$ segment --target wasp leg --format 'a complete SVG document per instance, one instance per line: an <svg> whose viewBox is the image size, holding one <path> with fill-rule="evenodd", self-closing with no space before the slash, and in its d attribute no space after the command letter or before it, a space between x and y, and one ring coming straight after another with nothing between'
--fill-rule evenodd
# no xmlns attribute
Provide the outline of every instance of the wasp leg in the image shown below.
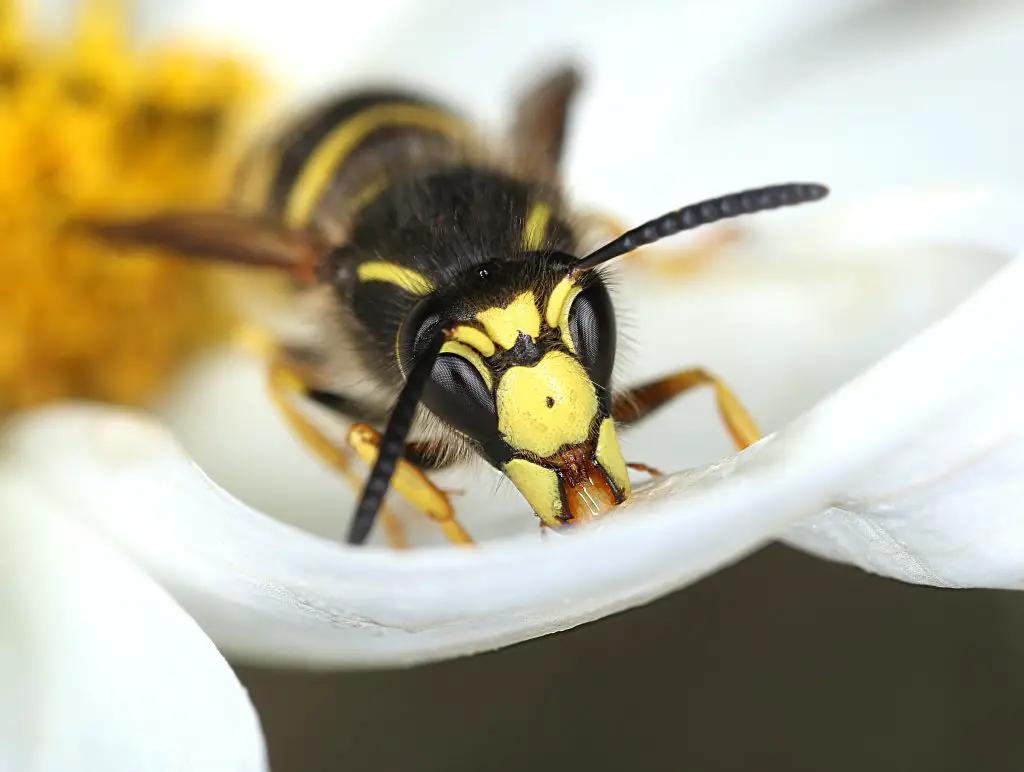
<svg viewBox="0 0 1024 772"><path fill-rule="evenodd" d="M656 275L678 277L695 274L707 267L729 247L738 242L743 237L743 230L734 224L722 224L708 228L696 237L696 241L688 246L672 249L649 246L640 248L622 258ZM592 211L584 214L579 221L588 241L588 252L591 238L593 249L621 235L629 229L620 219L605 213Z"/></svg>
<svg viewBox="0 0 1024 772"><path fill-rule="evenodd" d="M630 462L626 464L627 467L647 474L653 477L661 476L663 473L659 470L646 464L635 462Z"/></svg>
<svg viewBox="0 0 1024 772"><path fill-rule="evenodd" d="M657 380L627 390L615 396L612 409L613 419L625 425L633 424L645 418L657 409L695 387L710 384L714 389L720 414L737 447L741 450L758 441L762 436L753 418L730 388L716 376L704 369L696 368L678 372Z"/></svg>
<svg viewBox="0 0 1024 772"><path fill-rule="evenodd" d="M457 519L446 493L435 486L429 479L421 467L404 458L399 460L391 485L402 498L436 522L450 541L457 544L473 544L473 540ZM373 466L377 458L381 437L378 431L365 423L355 423L349 430L348 443L367 465ZM422 453L421 447L414 444L412 453L417 454Z"/></svg>
<svg viewBox="0 0 1024 772"><path fill-rule="evenodd" d="M340 447L326 436L293 402L294 397L310 397L314 390L307 385L309 379L304 377L302 368L289 361L285 354L276 353L271 362L270 373L270 391L273 402L302 441L308 446L325 462L340 473L356 491L360 491L365 481L354 467L354 460L349 449ZM387 507L383 507L380 514L389 544L396 549L404 549L409 546L400 521Z"/></svg>

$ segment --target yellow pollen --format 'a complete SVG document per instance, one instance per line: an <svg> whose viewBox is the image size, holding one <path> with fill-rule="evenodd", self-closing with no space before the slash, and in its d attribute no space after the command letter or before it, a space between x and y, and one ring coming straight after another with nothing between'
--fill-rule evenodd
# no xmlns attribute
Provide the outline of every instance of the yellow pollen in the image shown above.
<svg viewBox="0 0 1024 772"><path fill-rule="evenodd" d="M216 289L225 272L139 250L105 248L64 228L73 219L96 216L109 218L171 208L212 206L225 198L235 143L261 89L249 68L230 58L178 47L139 53L127 37L125 8L112 0L83 1L77 30L70 40L47 41L19 23L17 3L0 0L0 169L0 409L4 412L62 398L84 398L138 405L154 394L196 347L229 330L230 313Z"/></svg>

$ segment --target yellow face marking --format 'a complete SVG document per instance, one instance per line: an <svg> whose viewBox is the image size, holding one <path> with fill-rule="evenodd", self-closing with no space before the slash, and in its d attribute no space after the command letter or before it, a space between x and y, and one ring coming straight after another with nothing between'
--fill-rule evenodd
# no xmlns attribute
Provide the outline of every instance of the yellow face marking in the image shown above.
<svg viewBox="0 0 1024 772"><path fill-rule="evenodd" d="M577 285L572 288L566 297L560 313L557 327L561 334L562 341L571 352L576 353L575 345L570 332L569 322L569 318L573 302L583 289Z"/></svg>
<svg viewBox="0 0 1024 772"><path fill-rule="evenodd" d="M524 250L538 250L544 242L551 213L551 207L545 202L536 202L531 207L528 214L523 232L522 243Z"/></svg>
<svg viewBox="0 0 1024 772"><path fill-rule="evenodd" d="M626 465L623 458L612 418L606 418L602 422L600 427L596 451L596 460L611 477L625 497L631 496L631 488Z"/></svg>
<svg viewBox="0 0 1024 772"><path fill-rule="evenodd" d="M381 281L397 286L409 293L420 296L428 294L435 289L435 285L424 275L414 270L384 260L376 260L363 262L357 267L357 276L362 281Z"/></svg>
<svg viewBox="0 0 1024 772"><path fill-rule="evenodd" d="M493 356L496 350L494 342L478 329L465 325L457 325L451 333L453 339L461 342L477 350L482 356L487 357Z"/></svg>
<svg viewBox="0 0 1024 772"><path fill-rule="evenodd" d="M434 108L404 104L384 104L361 112L337 127L322 141L304 165L290 194L285 211L285 223L293 228L307 226L317 205L329 185L333 174L340 164L367 135L382 127L411 127L427 129L458 139L468 136L468 131L464 123L456 118Z"/></svg>
<svg viewBox="0 0 1024 772"><path fill-rule="evenodd" d="M534 339L540 335L541 318L533 291L528 291L518 295L506 308L493 308L477 313L476 317L484 327L488 336L504 348L509 350L513 347L521 332Z"/></svg>
<svg viewBox="0 0 1024 772"><path fill-rule="evenodd" d="M486 366L481 357L475 350L460 342L456 341L447 341L441 348L441 353L448 353L455 354L469 361L480 374L484 382L489 390L493 388L493 377L490 370Z"/></svg>
<svg viewBox="0 0 1024 772"><path fill-rule="evenodd" d="M559 322L562 316L563 307L567 305L567 299L569 295L576 286L575 279L568 277L561 280L555 287L549 297L545 313L545 320L549 327L555 328L559 326Z"/></svg>
<svg viewBox="0 0 1024 772"><path fill-rule="evenodd" d="M543 522L552 527L559 527L562 508L559 479L555 471L521 459L514 459L505 464L505 473L525 498Z"/></svg>
<svg viewBox="0 0 1024 772"><path fill-rule="evenodd" d="M569 316L573 302L582 289L572 278L567 277L561 280L556 286L549 297L545 312L545 320L550 327L560 330L563 342L570 351L575 353L575 346L569 331Z"/></svg>
<svg viewBox="0 0 1024 772"><path fill-rule="evenodd" d="M497 405L499 430L514 449L529 451L541 457L549 457L563 446L580 444L588 438L598 410L597 394L589 376L576 359L560 351L547 352L538 365L531 367L516 366L509 369L500 380L497 389Z"/></svg>

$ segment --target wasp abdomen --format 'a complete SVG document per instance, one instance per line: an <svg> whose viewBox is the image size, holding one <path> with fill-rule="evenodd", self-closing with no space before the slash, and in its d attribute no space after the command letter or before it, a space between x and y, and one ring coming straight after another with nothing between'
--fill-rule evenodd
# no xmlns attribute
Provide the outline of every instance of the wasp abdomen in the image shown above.
<svg viewBox="0 0 1024 772"><path fill-rule="evenodd" d="M472 125L442 105L411 92L396 90L361 91L324 103L301 117L257 148L241 173L236 198L248 207L294 228L315 225L342 236L352 216L409 170L464 157L475 133Z"/></svg>

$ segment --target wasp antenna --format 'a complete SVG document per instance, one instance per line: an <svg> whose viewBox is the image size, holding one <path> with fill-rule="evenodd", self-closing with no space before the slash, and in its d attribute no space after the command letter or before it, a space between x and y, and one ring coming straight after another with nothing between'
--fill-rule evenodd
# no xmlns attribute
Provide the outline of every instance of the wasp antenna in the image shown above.
<svg viewBox="0 0 1024 772"><path fill-rule="evenodd" d="M813 183L788 183L733 193L694 204L665 214L629 231L584 257L570 268L570 274L586 271L615 258L672 235L721 220L762 211L811 202L822 199L828 195L829 189L824 185Z"/></svg>
<svg viewBox="0 0 1024 772"><path fill-rule="evenodd" d="M404 386L391 413L378 450L378 456L365 486L346 540L353 545L363 544L369 535L388 490L398 463L404 455L407 437L411 429L422 393L431 374L434 363L446 338L446 331L439 329L411 369Z"/></svg>

